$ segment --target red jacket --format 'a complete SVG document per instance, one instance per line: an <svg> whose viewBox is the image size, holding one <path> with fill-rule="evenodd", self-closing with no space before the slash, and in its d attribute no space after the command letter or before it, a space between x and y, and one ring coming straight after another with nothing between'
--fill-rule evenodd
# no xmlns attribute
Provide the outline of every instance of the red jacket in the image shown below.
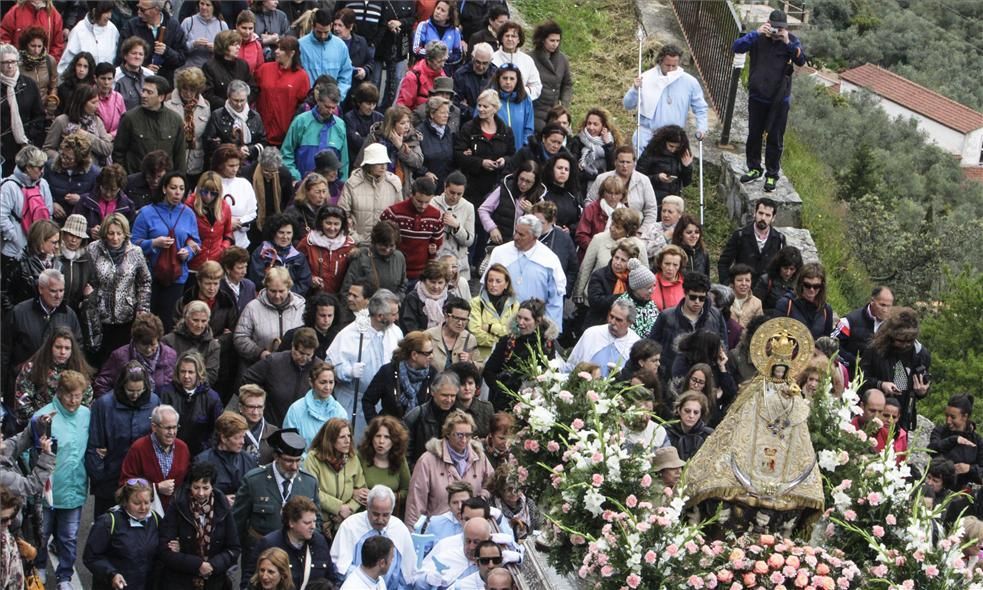
<svg viewBox="0 0 983 590"><path fill-rule="evenodd" d="M406 106L412 110L428 100L430 91L433 87L436 78L445 76L444 70L435 71L431 69L425 59L421 59L405 75L400 86L396 103Z"/></svg>
<svg viewBox="0 0 983 590"><path fill-rule="evenodd" d="M267 141L272 145L277 146L281 145L299 104L305 99L310 88L310 82L307 74L302 68L295 71L280 68L274 61L259 66L254 75L259 91L256 108L264 124L267 134Z"/></svg>
<svg viewBox="0 0 983 590"><path fill-rule="evenodd" d="M434 252L438 251L442 244L444 225L441 212L432 205L428 205L424 212L420 213L415 209L412 199L405 199L385 209L380 217L381 220L389 220L395 222L399 228L401 238L399 249L404 255L406 262L406 274L409 279L418 279L428 260L436 256L430 253L431 244L435 245Z"/></svg>
<svg viewBox="0 0 983 590"><path fill-rule="evenodd" d="M313 277L320 277L324 284L322 291L334 294L339 294L347 270L350 252L355 244L351 237L347 236L343 245L334 251L325 247L317 246L309 243L313 233L308 233L297 246L298 250L306 256Z"/></svg>
<svg viewBox="0 0 983 590"><path fill-rule="evenodd" d="M39 27L46 31L49 41L48 53L54 58L56 62L60 59L65 48L65 40L62 33L64 27L62 18L59 12L53 7L37 10L29 0L16 5L7 12L0 23L0 41L18 47L20 36L24 30L34 26Z"/></svg>
<svg viewBox="0 0 983 590"><path fill-rule="evenodd" d="M652 298L660 312L676 306L685 294L683 287L683 283L681 274L677 275L677 282L672 282L666 281L661 274L661 271L655 274L656 280L653 291Z"/></svg>
<svg viewBox="0 0 983 590"><path fill-rule="evenodd" d="M170 479L174 480L176 493L181 487L190 467L190 455L189 450L185 442L176 438L173 449L173 462L167 477L164 476L158 463L151 438L152 434L148 434L136 440L131 446L122 464L119 483L121 487L128 480L134 478L143 478L154 484ZM162 495L160 496L162 505L166 509L170 500L173 496Z"/></svg>
<svg viewBox="0 0 983 590"><path fill-rule="evenodd" d="M223 251L234 244L232 229L232 216L230 206L227 200L223 199L221 209L221 221L216 221L213 225L205 215L196 216L199 234L201 239L201 251L195 256L189 264L189 268L197 270L208 260L218 261ZM193 210L197 194L191 193L184 203Z"/></svg>
<svg viewBox="0 0 983 590"><path fill-rule="evenodd" d="M246 62L249 68L250 73L255 74L258 68L265 63L264 54L262 44L258 37L254 34L253 38L250 42L241 44L238 57Z"/></svg>
<svg viewBox="0 0 983 590"><path fill-rule="evenodd" d="M600 205L600 199L589 203L584 209L582 216L575 232L575 241L578 247L578 252L581 263L593 236L607 229L608 216L603 210Z"/></svg>

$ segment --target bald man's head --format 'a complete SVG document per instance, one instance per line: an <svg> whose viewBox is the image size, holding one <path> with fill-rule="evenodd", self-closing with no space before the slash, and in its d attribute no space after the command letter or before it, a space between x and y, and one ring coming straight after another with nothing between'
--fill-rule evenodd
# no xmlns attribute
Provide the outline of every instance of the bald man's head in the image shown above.
<svg viewBox="0 0 983 590"><path fill-rule="evenodd" d="M863 409L863 421L866 423L876 418L880 419L884 409L886 400L883 392L879 389L872 388L865 391L862 405Z"/></svg>
<svg viewBox="0 0 983 590"><path fill-rule="evenodd" d="M464 551L465 555L470 562L474 562L476 558L476 549L480 543L491 538L491 530L489 522L482 518L473 518L466 523L463 529Z"/></svg>
<svg viewBox="0 0 983 590"><path fill-rule="evenodd" d="M514 586L513 578L508 570L504 568L496 568L489 573L486 583L486 590L513 590Z"/></svg>

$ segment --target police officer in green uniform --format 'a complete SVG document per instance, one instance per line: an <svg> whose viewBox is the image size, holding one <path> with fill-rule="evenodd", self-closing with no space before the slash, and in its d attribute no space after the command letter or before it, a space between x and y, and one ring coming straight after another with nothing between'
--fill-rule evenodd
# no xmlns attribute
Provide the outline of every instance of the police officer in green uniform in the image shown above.
<svg viewBox="0 0 983 590"><path fill-rule="evenodd" d="M299 469L306 444L304 438L294 429L282 429L271 435L268 440L274 454L274 460L271 464L253 469L246 474L236 495L233 510L234 519L241 538L243 559L252 559L252 548L261 537L282 527L281 510L288 499L297 495L308 497L318 504L318 485L315 477ZM319 509L318 526L319 531L321 526Z"/></svg>

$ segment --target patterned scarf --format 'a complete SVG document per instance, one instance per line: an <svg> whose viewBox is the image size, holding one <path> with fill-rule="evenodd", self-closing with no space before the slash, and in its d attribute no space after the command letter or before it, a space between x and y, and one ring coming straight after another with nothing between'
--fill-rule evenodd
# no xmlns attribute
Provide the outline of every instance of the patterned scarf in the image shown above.
<svg viewBox="0 0 983 590"><path fill-rule="evenodd" d="M425 281L421 280L416 283L415 289L416 293L423 304L428 323L427 328L431 328L441 325L444 317L443 307L448 295L446 287L439 296L435 296L429 293L425 285Z"/></svg>
<svg viewBox="0 0 983 590"><path fill-rule="evenodd" d="M195 145L195 136L194 113L197 106L197 100L183 102L184 114L184 122L183 126L185 139L188 149L194 149Z"/></svg>
<svg viewBox="0 0 983 590"><path fill-rule="evenodd" d="M398 366L398 371L400 390L399 402L403 409L404 413L419 405L419 392L423 383L429 375L429 368L424 368L416 369L409 367L406 361L401 361Z"/></svg>
<svg viewBox="0 0 983 590"><path fill-rule="evenodd" d="M195 538L198 556L204 560L208 560L209 554L210 542L214 524L214 493L205 502L199 502L193 497L190 498L190 507L195 528ZM196 575L194 579L194 589L199 590L205 587L206 579Z"/></svg>
<svg viewBox="0 0 983 590"><path fill-rule="evenodd" d="M584 172L594 176L606 171L606 160L604 150L604 142L602 136L595 137L589 134L585 128L576 136L581 140L582 148L580 154L574 154L579 160L580 167Z"/></svg>
<svg viewBox="0 0 983 590"><path fill-rule="evenodd" d="M257 204L257 217L254 223L257 229L262 230L267 214L266 208L267 204L266 193L266 180L263 175L261 165L257 165L253 174L252 183L254 188ZM270 182L272 187L273 197L274 213L279 214L281 211L281 191L279 170L277 171Z"/></svg>
<svg viewBox="0 0 983 590"><path fill-rule="evenodd" d="M22 119L21 118L15 88L20 76L19 69L14 76L10 77L0 74L0 84L4 86L5 98L10 108L10 123L14 141L18 145L26 145L28 141Z"/></svg>

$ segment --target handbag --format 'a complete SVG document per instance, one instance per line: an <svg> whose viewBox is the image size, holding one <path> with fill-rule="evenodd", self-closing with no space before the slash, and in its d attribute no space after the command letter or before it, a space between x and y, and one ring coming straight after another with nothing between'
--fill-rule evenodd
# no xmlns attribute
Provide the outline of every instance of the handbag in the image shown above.
<svg viewBox="0 0 983 590"><path fill-rule="evenodd" d="M172 226L168 226L168 237L173 240L170 246L159 253L158 257L153 266L153 275L155 280L163 287L168 287L175 283L183 272L183 267L182 262L178 256L178 250L175 232L175 228L185 210L183 208ZM163 222L163 218L155 207L154 210ZM167 226L166 222L163 223Z"/></svg>

